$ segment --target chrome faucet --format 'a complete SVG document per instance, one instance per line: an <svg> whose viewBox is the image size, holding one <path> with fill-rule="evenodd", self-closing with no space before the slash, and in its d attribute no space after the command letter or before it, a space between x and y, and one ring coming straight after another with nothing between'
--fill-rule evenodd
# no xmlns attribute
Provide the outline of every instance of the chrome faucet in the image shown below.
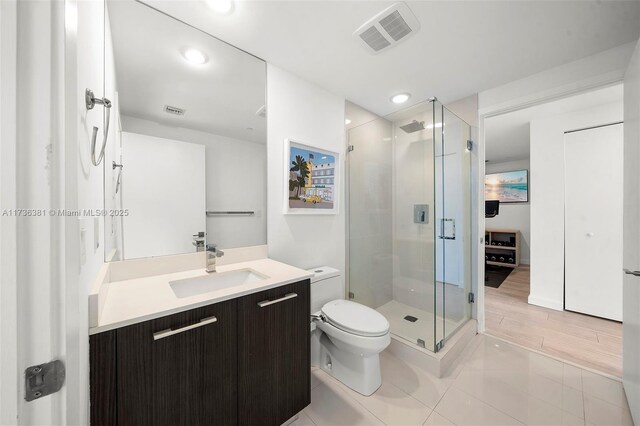
<svg viewBox="0 0 640 426"><path fill-rule="evenodd" d="M216 273L216 258L224 256L224 251L217 249L215 244L211 244L206 246L206 272L211 273Z"/></svg>

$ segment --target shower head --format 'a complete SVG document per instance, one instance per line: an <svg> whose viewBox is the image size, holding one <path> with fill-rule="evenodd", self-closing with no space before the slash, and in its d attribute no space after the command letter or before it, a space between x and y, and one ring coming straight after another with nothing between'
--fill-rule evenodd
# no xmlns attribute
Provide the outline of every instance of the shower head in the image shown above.
<svg viewBox="0 0 640 426"><path fill-rule="evenodd" d="M407 133L411 133L425 129L424 122L424 121L419 122L416 120L414 120L410 123L406 124L402 126L400 126L401 129Z"/></svg>

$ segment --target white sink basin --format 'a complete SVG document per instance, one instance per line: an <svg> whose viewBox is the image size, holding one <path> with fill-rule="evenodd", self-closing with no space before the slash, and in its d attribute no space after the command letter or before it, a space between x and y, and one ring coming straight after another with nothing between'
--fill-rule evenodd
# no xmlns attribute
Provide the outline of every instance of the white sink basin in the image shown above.
<svg viewBox="0 0 640 426"><path fill-rule="evenodd" d="M241 269L227 272L218 272L212 273L206 276L173 281L169 283L175 295L179 298L183 298L206 293L227 288L238 286L255 282L269 278L251 269Z"/></svg>

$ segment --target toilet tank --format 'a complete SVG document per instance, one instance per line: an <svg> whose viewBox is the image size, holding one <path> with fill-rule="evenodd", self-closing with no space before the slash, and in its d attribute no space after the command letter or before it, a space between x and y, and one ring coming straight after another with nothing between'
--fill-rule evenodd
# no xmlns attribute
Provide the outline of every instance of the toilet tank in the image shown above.
<svg viewBox="0 0 640 426"><path fill-rule="evenodd" d="M315 275L311 279L311 289L310 293L311 303L311 313L319 312L324 304L333 300L340 299L344 299L344 294L340 271L334 268L326 266L318 267L307 270Z"/></svg>

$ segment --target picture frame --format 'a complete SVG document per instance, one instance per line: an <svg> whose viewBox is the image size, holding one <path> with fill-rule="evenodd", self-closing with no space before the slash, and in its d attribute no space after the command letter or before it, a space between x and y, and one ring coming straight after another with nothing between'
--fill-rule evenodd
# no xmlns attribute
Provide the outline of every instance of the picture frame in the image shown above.
<svg viewBox="0 0 640 426"><path fill-rule="evenodd" d="M529 203L529 174L527 169L501 172L485 174L485 200L499 200L500 204L519 203Z"/></svg>
<svg viewBox="0 0 640 426"><path fill-rule="evenodd" d="M285 164L284 177L284 214L316 215L334 215L339 213L340 175L340 157L338 153L308 145L292 139L285 139L284 148Z"/></svg>

